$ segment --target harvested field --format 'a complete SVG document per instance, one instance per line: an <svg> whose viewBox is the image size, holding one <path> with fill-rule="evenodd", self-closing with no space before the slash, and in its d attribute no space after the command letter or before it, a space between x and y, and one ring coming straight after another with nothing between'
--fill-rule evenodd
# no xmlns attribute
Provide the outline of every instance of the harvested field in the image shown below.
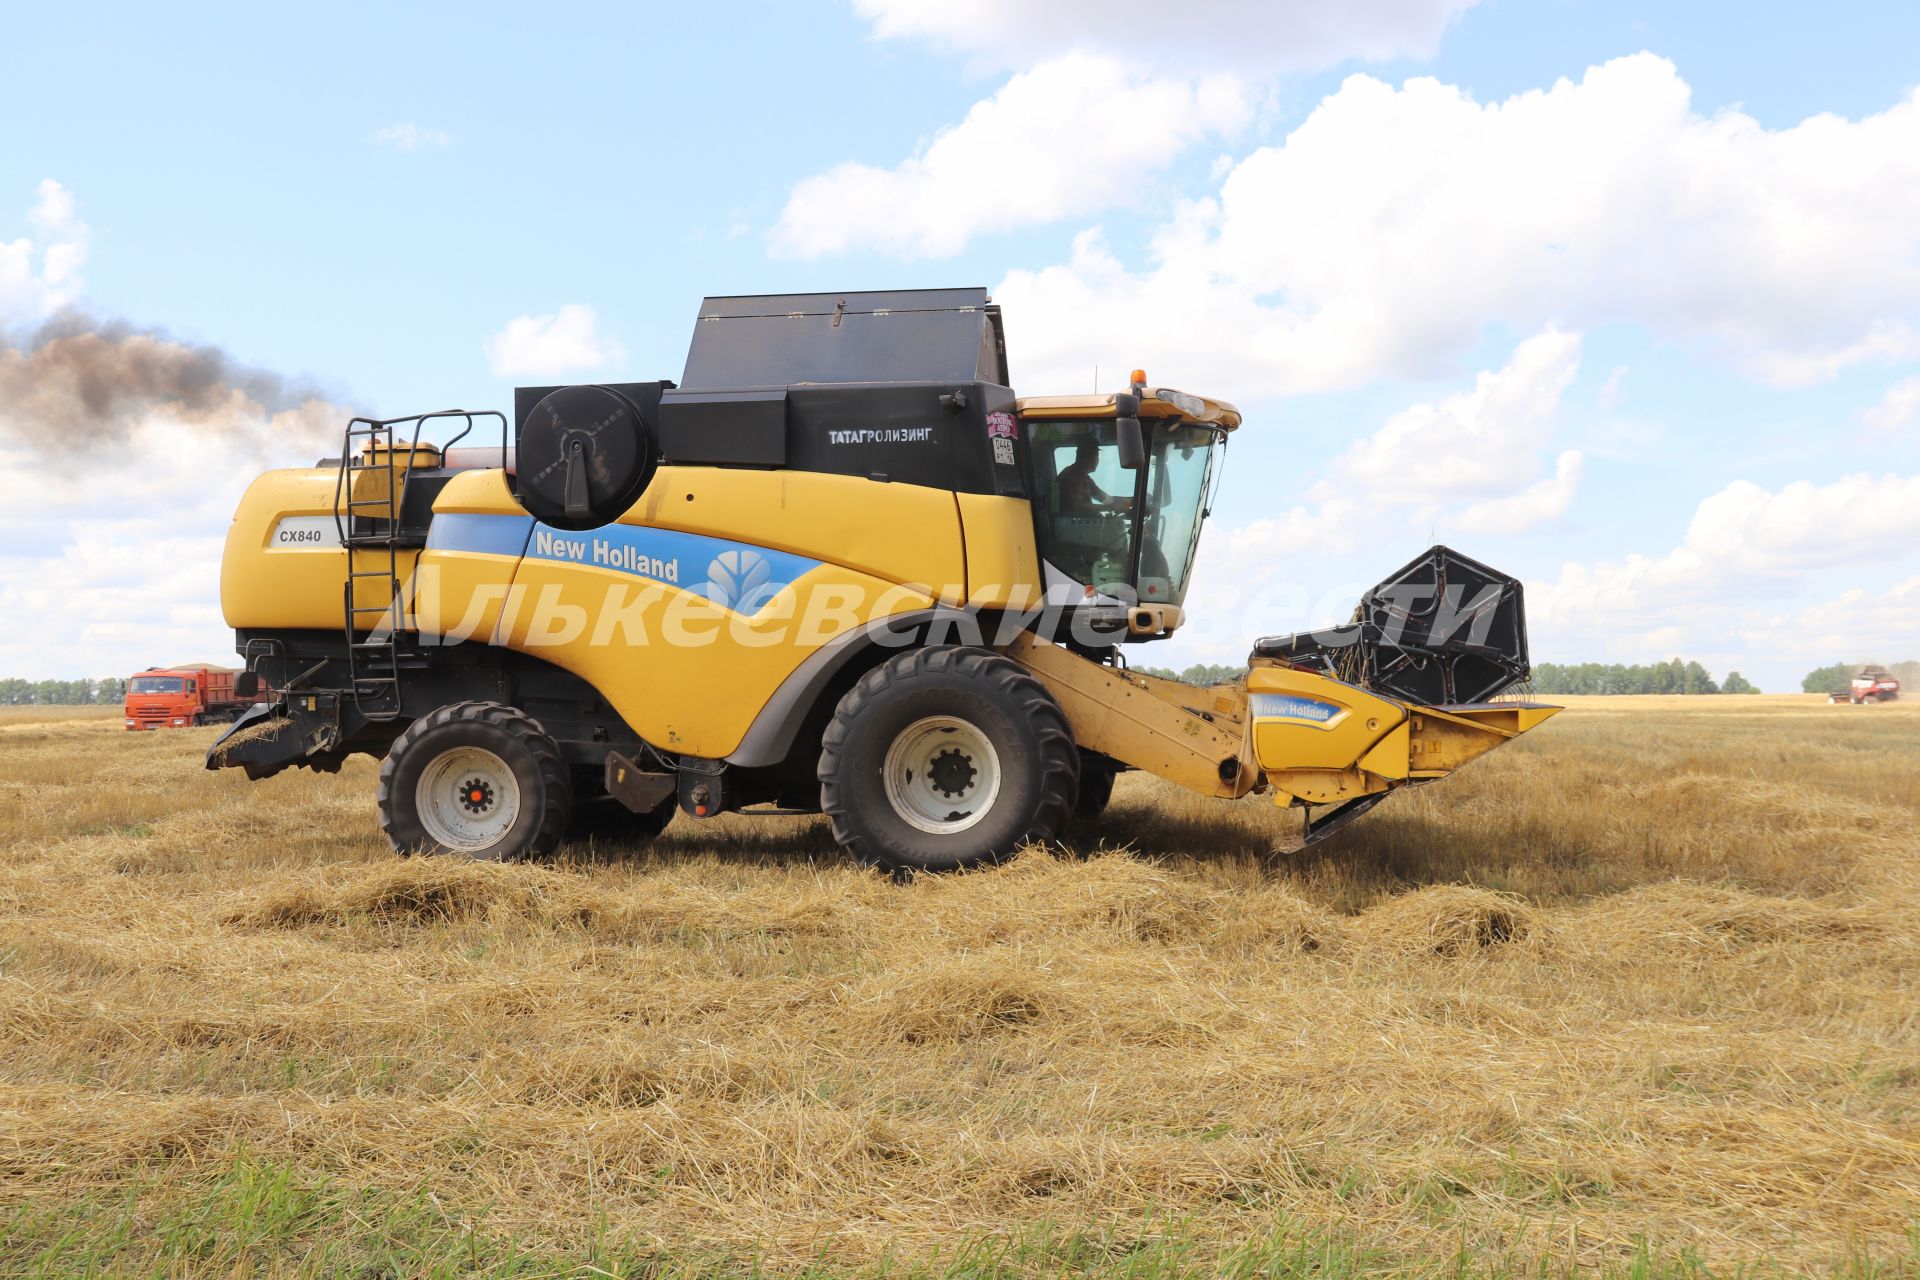
<svg viewBox="0 0 1920 1280"><path fill-rule="evenodd" d="M996 870L898 885L843 863L819 820L679 820L652 846L576 842L555 869L394 859L373 823L373 764L252 783L199 765L213 730L127 735L116 715L0 715L0 1274L711 1274L734 1271L1053 1275L1657 1272L1712 1267L1865 1275L1920 1273L1920 703L1854 709L1789 697L1593 699L1442 784L1395 798L1324 846L1289 854L1298 824L1262 801L1207 803L1133 774L1068 853L1033 851Z"/></svg>

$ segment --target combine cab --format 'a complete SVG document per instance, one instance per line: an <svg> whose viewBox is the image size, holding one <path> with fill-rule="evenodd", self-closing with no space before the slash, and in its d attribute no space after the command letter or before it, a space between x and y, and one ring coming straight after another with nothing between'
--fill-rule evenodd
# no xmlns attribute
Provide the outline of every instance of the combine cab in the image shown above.
<svg viewBox="0 0 1920 1280"><path fill-rule="evenodd" d="M1432 781L1546 719L1556 708L1496 699L1529 671L1520 584L1446 548L1434 548L1370 591L1347 624L1256 643L1244 682L1203 688L1133 673L1125 651L1177 632L1222 446L1242 417L1226 402L1154 385L1137 371L1127 392L1023 399L1010 389L1000 312L979 289L706 299L680 381L520 389L497 445L459 447L486 415L451 413L350 424L340 459L260 477L240 503L223 561L222 602L250 671L284 692L213 746L207 763L262 777L294 765L331 771L355 751L381 757L380 818L395 848L498 858L548 854L581 808L626 814L635 834L730 812L825 813L839 842L862 861L899 870L961 868L1058 835L1072 818L1098 814L1119 771L1136 768L1225 800L1260 792L1309 816L1308 838L1321 837L1399 788ZM424 440L452 418L462 430L444 449Z"/></svg>

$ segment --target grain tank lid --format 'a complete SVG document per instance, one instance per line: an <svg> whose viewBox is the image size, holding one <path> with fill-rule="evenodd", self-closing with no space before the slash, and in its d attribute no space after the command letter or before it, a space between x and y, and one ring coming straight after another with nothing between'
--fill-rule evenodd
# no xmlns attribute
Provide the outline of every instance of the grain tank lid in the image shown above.
<svg viewBox="0 0 1920 1280"><path fill-rule="evenodd" d="M984 288L947 289L713 297L703 300L680 385L681 390L726 390L812 384L895 382L988 382L1009 385L1000 315Z"/></svg>

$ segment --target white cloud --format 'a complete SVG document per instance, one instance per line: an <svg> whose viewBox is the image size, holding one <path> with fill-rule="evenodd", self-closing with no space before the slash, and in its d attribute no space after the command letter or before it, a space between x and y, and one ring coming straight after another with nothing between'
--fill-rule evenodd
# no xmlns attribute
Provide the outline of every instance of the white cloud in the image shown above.
<svg viewBox="0 0 1920 1280"><path fill-rule="evenodd" d="M46 177L37 186L37 202L26 216L40 239L22 238L0 244L0 325L33 323L75 302L83 286L82 274L91 238L90 228L79 219L72 194L58 181Z"/></svg>
<svg viewBox="0 0 1920 1280"><path fill-rule="evenodd" d="M1551 474L1543 474L1561 400L1579 370L1580 336L1550 329L1521 342L1502 369L1479 372L1470 389L1397 412L1373 433L1358 440L1330 464L1326 477L1308 489L1306 501L1242 526L1208 530L1201 544L1195 583L1233 584L1235 590L1290 572L1315 559L1342 556L1372 545L1422 539L1428 530L1492 535L1522 533L1567 511L1581 478L1582 455L1572 449L1559 453ZM1238 602L1216 599L1214 606L1240 612Z"/></svg>
<svg viewBox="0 0 1920 1280"><path fill-rule="evenodd" d="M1333 466L1341 489L1363 488L1373 504L1429 505L1451 499L1507 496L1538 467L1536 455L1554 424L1562 396L1578 372L1581 341L1578 335L1550 329L1522 342L1502 370L1479 372L1472 389L1431 403L1416 404L1390 418L1378 431L1352 444Z"/></svg>
<svg viewBox="0 0 1920 1280"><path fill-rule="evenodd" d="M435 128L425 128L412 123L399 123L378 129L372 136L373 142L404 152L442 148L450 144L451 138L446 131Z"/></svg>
<svg viewBox="0 0 1920 1280"><path fill-rule="evenodd" d="M1477 0L1351 0L1337 4L1316 0L1190 0L1173 15L1159 0L976 0L958 5L950 0L854 0L855 10L870 20L878 36L918 38L967 53L988 65L1021 65L1069 51L1099 51L1132 58L1151 56L1170 64L1240 65L1268 70L1318 69L1352 58L1424 57L1434 52L1445 26Z"/></svg>
<svg viewBox="0 0 1920 1280"><path fill-rule="evenodd" d="M104 518L79 521L58 554L42 558L0 557L0 609L15 617L33 617L34 628L12 628L0 642L0 672L31 678L123 675L147 666L187 661L235 662L233 634L220 615L217 591L225 518L184 532L172 518L147 517L118 520ZM59 636L58 646L49 652L47 636Z"/></svg>
<svg viewBox="0 0 1920 1280"><path fill-rule="evenodd" d="M1349 387L1380 375L1425 376L1445 368L1495 323L1520 328L1634 322L1666 335L1711 340L1758 377L1785 385L1821 380L1852 364L1920 355L1920 92L1858 122L1823 115L1774 131L1736 110L1701 116L1672 63L1642 53L1590 69L1583 78L1488 104L1430 78L1394 86L1353 75L1279 145L1259 149L1238 164L1213 198L1185 204L1153 237L1146 265L1122 263L1096 227L1079 235L1067 263L1009 273L995 294L1021 322L1024 367L1064 383L1095 363L1125 365L1125 352L1151 351L1185 383L1235 389L1238 397Z"/></svg>
<svg viewBox="0 0 1920 1280"><path fill-rule="evenodd" d="M1882 432L1892 433L1920 423L1920 374L1896 382L1890 386L1878 403L1863 414L1862 419L1868 426Z"/></svg>
<svg viewBox="0 0 1920 1280"><path fill-rule="evenodd" d="M1889 587L1854 587L1810 607L1749 621L1739 627L1739 636L1754 651L1814 664L1835 661L1906 661L1920 655L1920 576L1912 576Z"/></svg>
<svg viewBox="0 0 1920 1280"><path fill-rule="evenodd" d="M1615 366L1597 393L1596 402L1601 410L1611 412L1621 404L1625 397L1625 381L1629 371L1628 366L1622 364Z"/></svg>
<svg viewBox="0 0 1920 1280"><path fill-rule="evenodd" d="M492 372L499 377L541 377L596 370L619 365L625 358L624 349L615 336L600 334L595 310L585 305L570 304L549 315L517 317L483 345Z"/></svg>
<svg viewBox="0 0 1920 1280"><path fill-rule="evenodd" d="M1712 624L1711 610L1748 610L1757 596L1794 590L1807 572L1895 561L1910 555L1920 534L1920 477L1860 473L1821 485L1799 480L1773 492L1743 480L1734 482L1699 503L1681 544L1660 556L1635 556L1591 565L1564 564L1558 580L1528 586L1530 618L1544 631L1624 633L1704 621L1712 634L1725 634Z"/></svg>
<svg viewBox="0 0 1920 1280"><path fill-rule="evenodd" d="M768 240L773 253L805 258L862 248L915 258L958 254L972 236L1083 215L1130 199L1142 189L1143 179L1201 138L1239 130L1253 112L1247 86L1231 75L1151 77L1105 56L1068 54L1011 77L992 97L975 104L962 122L944 130L892 169L847 161L797 184Z"/></svg>
<svg viewBox="0 0 1920 1280"><path fill-rule="evenodd" d="M1583 456L1578 451L1566 450L1557 457L1553 474L1511 495L1487 499L1469 506L1453 523L1461 530L1472 533L1509 535L1524 532L1564 514L1571 505L1583 474Z"/></svg>
<svg viewBox="0 0 1920 1280"><path fill-rule="evenodd" d="M39 677L114 676L149 665L189 660L231 660L234 641L219 608L219 564L227 530L243 490L267 466L309 465L324 452L337 452L344 411L311 404L277 414L235 392L214 420L185 418L159 405L117 429L114 446L81 451L82 471L50 464L44 452L0 430L0 512L0 586L0 616L35 619L35 626L10 628L0 639L0 673Z"/></svg>

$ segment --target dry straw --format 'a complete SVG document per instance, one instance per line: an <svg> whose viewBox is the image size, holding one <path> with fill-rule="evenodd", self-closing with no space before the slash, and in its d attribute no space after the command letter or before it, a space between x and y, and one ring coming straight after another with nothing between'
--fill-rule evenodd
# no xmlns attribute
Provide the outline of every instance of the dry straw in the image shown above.
<svg viewBox="0 0 1920 1280"><path fill-rule="evenodd" d="M0 1199L41 1205L138 1190L143 1213L185 1202L243 1152L353 1187L418 1190L519 1238L575 1248L602 1229L634 1244L758 1251L777 1270L829 1252L854 1260L915 1256L960 1233L1178 1220L1203 1248L1224 1249L1284 1217L1411 1256L1445 1257L1463 1245L1512 1262L1625 1259L1643 1235L1717 1259L1818 1263L1858 1250L1904 1257L1920 1194L1920 827L1913 750L1920 708L1815 708L1768 700L1694 700L1697 704L1585 706L1443 784L1395 799L1332 844L1290 855L1293 823L1259 804L1213 805L1128 777L1107 819L998 870L898 886L843 864L818 823L679 822L652 848L574 844L559 869L393 859L374 831L370 764L255 783L200 768L210 731L127 736L111 721L0 725Z"/></svg>

